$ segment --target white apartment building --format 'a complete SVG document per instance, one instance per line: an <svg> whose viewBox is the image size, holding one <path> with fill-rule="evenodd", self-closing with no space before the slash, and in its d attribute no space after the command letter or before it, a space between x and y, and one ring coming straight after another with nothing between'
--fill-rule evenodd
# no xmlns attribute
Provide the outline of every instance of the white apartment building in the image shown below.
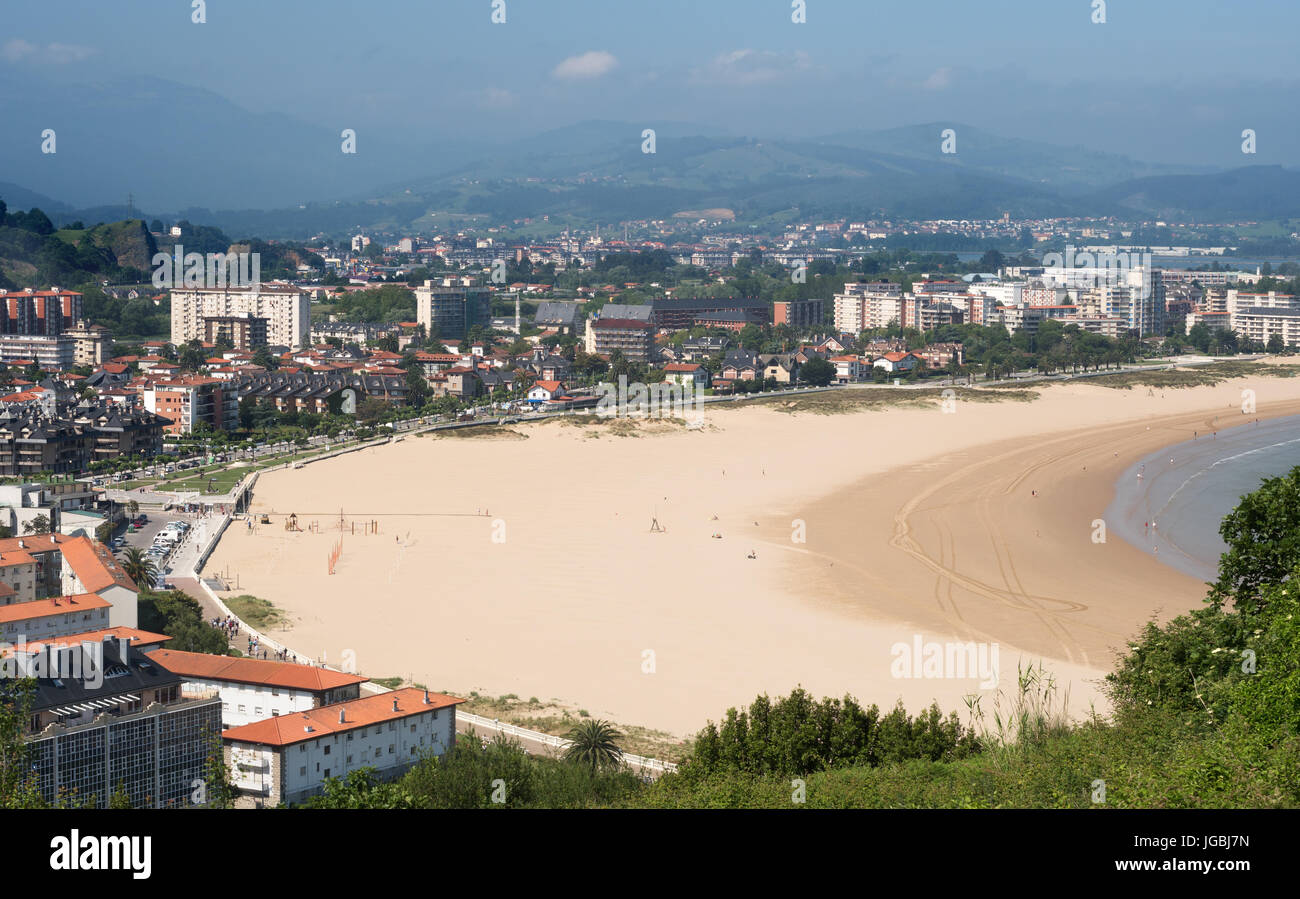
<svg viewBox="0 0 1300 899"><path fill-rule="evenodd" d="M994 304L1006 306L1020 305L1024 303L1023 293L1027 285L1023 282L1012 282L998 283L983 282L976 284L972 284L968 291L973 295L977 294L982 295L994 301Z"/></svg>
<svg viewBox="0 0 1300 899"><path fill-rule="evenodd" d="M1293 301L1297 298L1280 295L1272 305L1250 307L1240 306L1230 314L1231 326L1239 338L1253 341L1260 344L1267 344L1274 335L1278 336L1286 347L1300 347L1300 305L1284 305L1283 300Z"/></svg>
<svg viewBox="0 0 1300 899"><path fill-rule="evenodd" d="M1130 266L1123 264L1128 256L1103 257L1105 264L1085 267L1047 267L1043 270L1042 279L1045 285L1098 296L1098 314L1107 317L1118 317L1126 322L1126 328L1137 331L1141 337L1164 332L1165 292L1164 282L1147 266Z"/></svg>
<svg viewBox="0 0 1300 899"><path fill-rule="evenodd" d="M368 678L320 667L295 663L160 649L149 654L162 667L184 678L183 693L205 694L216 689L222 698L222 728L237 727L266 719L360 698L360 687Z"/></svg>
<svg viewBox="0 0 1300 899"><path fill-rule="evenodd" d="M267 719L223 732L227 764L235 787L243 795L237 804L263 806L299 803L322 791L326 778L342 778L359 768L373 768L380 779L393 779L408 771L426 754L441 756L455 745L455 706L464 700L411 687Z"/></svg>
<svg viewBox="0 0 1300 899"><path fill-rule="evenodd" d="M310 297L307 292L286 284L264 283L245 287L207 288L176 288L171 291L171 342L178 346L192 339L204 340L205 318L234 317L254 317L267 319L267 343L297 348L308 344L311 322Z"/></svg>
<svg viewBox="0 0 1300 899"><path fill-rule="evenodd" d="M857 334L865 329L886 327L893 321L902 322L903 315L901 285L885 281L846 283L844 293L834 294L834 322L836 329L842 333Z"/></svg>
<svg viewBox="0 0 1300 899"><path fill-rule="evenodd" d="M1278 309L1285 310L1300 309L1300 297L1271 291L1265 294L1241 292L1235 289L1229 289L1226 294L1225 310L1231 313L1235 313L1249 309Z"/></svg>
<svg viewBox="0 0 1300 899"><path fill-rule="evenodd" d="M75 364L77 343L75 338L63 335L51 336L6 334L0 336L0 363L7 365L27 361L33 361L44 370L58 371L67 370Z"/></svg>

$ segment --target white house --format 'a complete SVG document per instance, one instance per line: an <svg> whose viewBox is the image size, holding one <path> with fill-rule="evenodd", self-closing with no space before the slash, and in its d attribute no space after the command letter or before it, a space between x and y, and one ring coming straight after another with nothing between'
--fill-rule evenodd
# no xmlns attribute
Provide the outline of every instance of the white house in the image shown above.
<svg viewBox="0 0 1300 899"><path fill-rule="evenodd" d="M541 404L565 395L565 391L562 382L556 381L538 380L527 394L527 398L530 403Z"/></svg>
<svg viewBox="0 0 1300 899"><path fill-rule="evenodd" d="M326 778L342 778L352 771L371 767L380 779L395 779L416 764L425 755L441 756L455 745L455 706L465 700L412 687L268 719L227 730L222 734L226 758L235 788L243 795L237 804L259 806L299 803L322 791Z"/></svg>
<svg viewBox="0 0 1300 899"><path fill-rule="evenodd" d="M222 729L241 726L272 717L306 711L326 705L360 699L360 687L368 678L309 665L294 663L160 649L150 653L151 658L163 668L184 678L183 692L202 696L215 688L222 696Z"/></svg>
<svg viewBox="0 0 1300 899"><path fill-rule="evenodd" d="M874 367L881 368L890 373L910 371L922 362L915 354L908 352L902 353L894 352L885 354L873 362Z"/></svg>
<svg viewBox="0 0 1300 899"><path fill-rule="evenodd" d="M843 384L857 381L861 379L861 361L857 356L847 355L830 357L829 361L836 366L836 382Z"/></svg>
<svg viewBox="0 0 1300 899"><path fill-rule="evenodd" d="M692 384L695 389L702 390L708 386L709 380L708 370L702 365L695 363L689 363L671 362L664 367L665 375L665 381L681 385Z"/></svg>

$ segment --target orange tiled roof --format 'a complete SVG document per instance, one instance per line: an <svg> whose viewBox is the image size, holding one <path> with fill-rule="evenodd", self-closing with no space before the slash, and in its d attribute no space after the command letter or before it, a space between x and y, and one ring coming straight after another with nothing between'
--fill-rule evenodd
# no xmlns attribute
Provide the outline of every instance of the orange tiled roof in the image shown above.
<svg viewBox="0 0 1300 899"><path fill-rule="evenodd" d="M149 653L150 657L167 670L186 677L200 678L258 684L313 691L322 691L364 682L369 678L297 663L224 656L173 650L160 649Z"/></svg>
<svg viewBox="0 0 1300 899"><path fill-rule="evenodd" d="M327 734L344 732L379 723L396 720L436 709L451 708L467 700L410 687L355 700L328 705L306 711L283 715L226 730L222 735L224 741L282 746L314 739ZM344 713L345 721L338 722L340 710Z"/></svg>
<svg viewBox="0 0 1300 899"><path fill-rule="evenodd" d="M99 596L92 593L86 593L0 606L0 624L80 611L109 607L111 603Z"/></svg>
<svg viewBox="0 0 1300 899"><path fill-rule="evenodd" d="M94 592L116 585L138 592L138 588L106 546L83 536L73 538L60 545L66 563L70 566L87 591Z"/></svg>

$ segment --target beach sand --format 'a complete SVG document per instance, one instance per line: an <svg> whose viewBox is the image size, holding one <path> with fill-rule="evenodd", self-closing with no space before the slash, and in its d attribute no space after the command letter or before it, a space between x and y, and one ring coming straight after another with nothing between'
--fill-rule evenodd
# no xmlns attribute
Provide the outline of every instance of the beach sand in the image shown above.
<svg viewBox="0 0 1300 899"><path fill-rule="evenodd" d="M1115 390L1080 381L1043 387L1035 401L960 402L950 415L938 403L829 415L781 412L768 405L707 409L707 427L689 431L677 423L575 425L559 421L513 427L495 436L419 437L260 477L252 509L275 513L271 525L233 523L204 572L239 577L239 590L271 601L294 622L279 638L305 655L337 664L348 656L369 677L403 676L439 690L558 699L597 716L687 735L765 690L774 697L800 685L817 695L851 695L887 709L901 698L913 713L934 701L965 716L963 696L981 691L980 677L897 677L895 645L975 640L997 644L1001 689L1014 688L1017 666L1043 659L1079 714L1105 705L1096 686L1127 639L1151 616L1163 619L1199 606L1205 585L1158 563L1119 539L1093 542L1119 473L1137 456L1204 431L1241 424L1242 389L1255 389L1259 417L1300 413L1300 380L1252 378L1199 388ZM335 575L327 573L327 557L339 538L340 509L346 523ZM286 532L282 521L290 512L320 532ZM373 519L379 534L361 534Z"/></svg>

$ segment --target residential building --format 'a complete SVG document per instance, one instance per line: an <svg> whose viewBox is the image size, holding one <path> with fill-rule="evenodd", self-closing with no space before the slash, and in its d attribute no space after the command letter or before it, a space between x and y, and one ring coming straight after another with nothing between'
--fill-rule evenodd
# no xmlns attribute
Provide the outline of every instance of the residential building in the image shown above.
<svg viewBox="0 0 1300 899"><path fill-rule="evenodd" d="M629 319L601 317L589 318L586 323L585 352L607 355L619 350L627 361L645 363L651 359L654 328L650 323Z"/></svg>
<svg viewBox="0 0 1300 899"><path fill-rule="evenodd" d="M924 366L924 361L915 354L910 352L888 353L873 361L872 366L882 369L888 373L897 373L908 372L915 368Z"/></svg>
<svg viewBox="0 0 1300 899"><path fill-rule="evenodd" d="M781 384L791 384L797 382L801 365L795 354L787 353L777 354L759 354L758 359L760 375L765 380L773 380Z"/></svg>
<svg viewBox="0 0 1300 899"><path fill-rule="evenodd" d="M266 338L269 345L297 348L307 344L311 326L310 296L306 291L288 284L260 283L245 287L205 288L174 288L171 292L171 342L179 346L193 339L203 340L206 336L205 320L209 318L256 317L266 320Z"/></svg>
<svg viewBox="0 0 1300 899"><path fill-rule="evenodd" d="M184 679L182 691L185 695L217 690L221 696L223 728L240 726L272 717L305 711L334 703L360 699L360 687L368 678L317 666L271 660L214 655L157 648L149 653L150 658L162 667Z"/></svg>
<svg viewBox="0 0 1300 899"><path fill-rule="evenodd" d="M0 338L0 364L9 365L34 362L40 368L47 371L59 371L69 369L75 364L77 349L77 339L62 334L49 336L2 334Z"/></svg>
<svg viewBox="0 0 1300 899"><path fill-rule="evenodd" d="M168 434L189 434L202 423L217 431L232 431L238 429L238 409L237 386L233 381L209 377L189 376L156 381L146 386L143 391L145 409L168 420L163 430Z"/></svg>
<svg viewBox="0 0 1300 899"><path fill-rule="evenodd" d="M684 386L688 384L699 391L709 386L709 372L704 366L696 363L686 363L674 362L664 365L665 381Z"/></svg>
<svg viewBox="0 0 1300 899"><path fill-rule="evenodd" d="M322 791L326 778L342 778L352 771L371 767L380 779L391 780L406 772L426 755L440 756L452 748L455 741L455 706L465 700L414 688L406 688L354 700L286 714L226 730L222 737L233 782L245 805L270 806L300 803Z"/></svg>
<svg viewBox="0 0 1300 899"><path fill-rule="evenodd" d="M426 335L431 339L438 337L452 337L465 338L475 325L485 325L488 320L490 305L490 290L484 287L458 286L445 281L441 286L430 280L415 289L417 322L424 326Z"/></svg>
<svg viewBox="0 0 1300 899"><path fill-rule="evenodd" d="M1241 308L1231 314L1231 324L1238 337L1265 345L1275 336L1279 337L1285 346L1292 349L1300 347L1300 307L1290 308L1283 306L1260 306Z"/></svg>
<svg viewBox="0 0 1300 899"><path fill-rule="evenodd" d="M698 324L707 324L709 320L724 321L729 328L738 322L742 328L745 324L764 325L770 323L771 311L766 301L755 298L680 298L662 299L652 301L651 320L655 327L668 330L680 330L690 328ZM727 314L724 318L718 319L719 314Z"/></svg>
<svg viewBox="0 0 1300 899"><path fill-rule="evenodd" d="M205 316L203 320L203 339L206 343L215 344L226 342L235 350L250 352L268 344L268 321L263 317L244 314L225 316Z"/></svg>
<svg viewBox="0 0 1300 899"><path fill-rule="evenodd" d="M844 384L856 382L862 380L862 361L856 356L848 355L830 357L829 361L834 365L836 370L835 379L837 383Z"/></svg>
<svg viewBox="0 0 1300 899"><path fill-rule="evenodd" d="M74 365L96 367L107 361L111 354L112 344L111 332L105 326L80 323L63 331L63 336L73 342Z"/></svg>
<svg viewBox="0 0 1300 899"><path fill-rule="evenodd" d="M820 299L803 299L787 301L774 301L773 306L773 325L784 324L797 330L803 330L821 327L824 313L824 301Z"/></svg>

